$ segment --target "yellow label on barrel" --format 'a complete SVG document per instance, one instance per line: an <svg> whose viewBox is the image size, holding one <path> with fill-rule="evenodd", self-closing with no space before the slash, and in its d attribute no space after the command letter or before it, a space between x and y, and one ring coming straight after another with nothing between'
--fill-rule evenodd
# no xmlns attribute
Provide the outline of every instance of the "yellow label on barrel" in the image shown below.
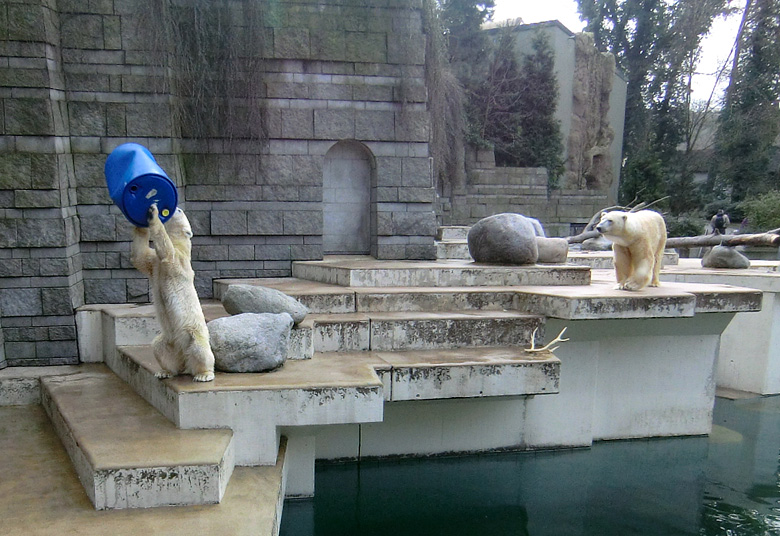
<svg viewBox="0 0 780 536"><path fill-rule="evenodd" d="M167 209L163 209L162 211L162 215L163 217L167 217L170 213L171 212Z"/></svg>

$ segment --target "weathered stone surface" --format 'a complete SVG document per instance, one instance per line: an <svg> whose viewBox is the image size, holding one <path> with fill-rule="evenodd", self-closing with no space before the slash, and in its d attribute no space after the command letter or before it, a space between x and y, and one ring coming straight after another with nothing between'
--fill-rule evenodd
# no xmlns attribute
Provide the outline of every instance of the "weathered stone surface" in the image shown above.
<svg viewBox="0 0 780 536"><path fill-rule="evenodd" d="M230 286L221 300L226 311L232 315L244 313L288 313L296 324L300 323L308 313L308 309L297 300L277 290L260 286L238 284Z"/></svg>
<svg viewBox="0 0 780 536"><path fill-rule="evenodd" d="M210 344L215 357L215 369L225 372L261 372L273 370L282 365L287 357L290 334L293 323L292 317L286 313L277 314L265 313L261 314L244 313L238 315L216 319L207 324L210 336Z"/></svg>
<svg viewBox="0 0 780 536"><path fill-rule="evenodd" d="M725 246L715 246L703 257L701 263L702 267L711 268L746 269L750 267L750 260L734 248Z"/></svg>
<svg viewBox="0 0 780 536"><path fill-rule="evenodd" d="M534 226L528 218L519 214L503 213L485 218L477 222L470 230L468 236L469 252L476 262L519 265L536 263L538 256L538 250Z"/></svg>
<svg viewBox="0 0 780 536"><path fill-rule="evenodd" d="M537 236L536 240L538 251L538 257L537 262L542 263L565 263L568 255L568 241L563 238L548 238L541 236Z"/></svg>

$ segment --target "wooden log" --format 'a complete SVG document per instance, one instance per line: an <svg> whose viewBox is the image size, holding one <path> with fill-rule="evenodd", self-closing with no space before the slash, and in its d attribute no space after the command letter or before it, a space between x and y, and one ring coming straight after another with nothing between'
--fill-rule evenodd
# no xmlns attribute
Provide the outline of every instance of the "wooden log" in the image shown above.
<svg viewBox="0 0 780 536"><path fill-rule="evenodd" d="M667 239L666 248L675 248L708 247L721 245L726 246L738 246L742 245L751 246L776 246L780 245L780 235L771 233L761 233L757 234L731 235L707 235L691 237L680 237Z"/></svg>
<svg viewBox="0 0 780 536"><path fill-rule="evenodd" d="M780 246L780 235L773 232L766 233L735 235L705 235L690 237L677 237L667 239L666 248L682 248L711 247L719 245L730 246L732 247L741 245L750 246ZM569 244L581 243L585 240L591 238L595 238L601 235L596 231L589 231L567 238Z"/></svg>

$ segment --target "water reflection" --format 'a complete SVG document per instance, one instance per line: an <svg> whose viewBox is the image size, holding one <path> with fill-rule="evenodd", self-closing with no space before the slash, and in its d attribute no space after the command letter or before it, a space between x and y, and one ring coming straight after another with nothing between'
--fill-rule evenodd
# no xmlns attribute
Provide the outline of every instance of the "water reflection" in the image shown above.
<svg viewBox="0 0 780 536"><path fill-rule="evenodd" d="M454 458L371 462L317 466L317 497L312 500L287 502L284 509L282 536L405 534L425 536L492 535L565 536L653 535L743 536L780 535L780 488L778 484L778 450L780 446L780 397L738 401L718 400L714 416L715 431L711 438L687 438L598 443L588 450L503 454Z"/></svg>

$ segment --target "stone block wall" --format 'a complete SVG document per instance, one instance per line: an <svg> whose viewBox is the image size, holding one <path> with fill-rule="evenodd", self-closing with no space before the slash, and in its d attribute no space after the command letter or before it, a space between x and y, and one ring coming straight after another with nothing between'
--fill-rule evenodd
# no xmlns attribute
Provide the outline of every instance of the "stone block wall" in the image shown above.
<svg viewBox="0 0 780 536"><path fill-rule="evenodd" d="M67 96L61 51L61 18L54 0L4 1L0 7L0 154L0 298L5 362L9 365L69 364L78 361L74 309L84 303L82 264L79 243L80 226L77 211L75 172L71 155Z"/></svg>
<svg viewBox="0 0 780 536"><path fill-rule="evenodd" d="M194 226L193 265L201 298L211 298L213 278L289 276L292 261L318 259L323 255L322 179L324 158L332 147L345 139L363 146L371 158L371 253L378 258L434 258L435 212L429 157L424 66L425 37L420 16L420 0L257 0L263 10L259 29L260 55L233 80L236 93L229 99L247 119L228 134L217 128L207 133L193 130L177 103L186 102L170 78L172 66L160 61L159 38L142 19L150 7L227 9L232 30L226 34L241 34L247 23L240 15L252 2L153 0L5 0L0 5L0 308L5 360L8 365L64 364L77 362L74 309L86 303L146 302L149 298L147 281L128 262L132 227L110 201L102 174L106 156L118 145L131 141L146 145L179 188L181 203ZM246 96L245 74L261 65L258 93ZM205 110L219 123L224 109Z"/></svg>
<svg viewBox="0 0 780 536"><path fill-rule="evenodd" d="M454 189L450 197L439 199L442 222L447 225L472 225L484 217L505 212L520 213L540 220L546 228L557 234L565 236L587 223L595 213L608 205L608 195L607 191L572 189L561 189L547 192L547 171L543 168L518 168L496 167L492 151L488 150L471 151L467 155L467 184L462 189Z"/></svg>

